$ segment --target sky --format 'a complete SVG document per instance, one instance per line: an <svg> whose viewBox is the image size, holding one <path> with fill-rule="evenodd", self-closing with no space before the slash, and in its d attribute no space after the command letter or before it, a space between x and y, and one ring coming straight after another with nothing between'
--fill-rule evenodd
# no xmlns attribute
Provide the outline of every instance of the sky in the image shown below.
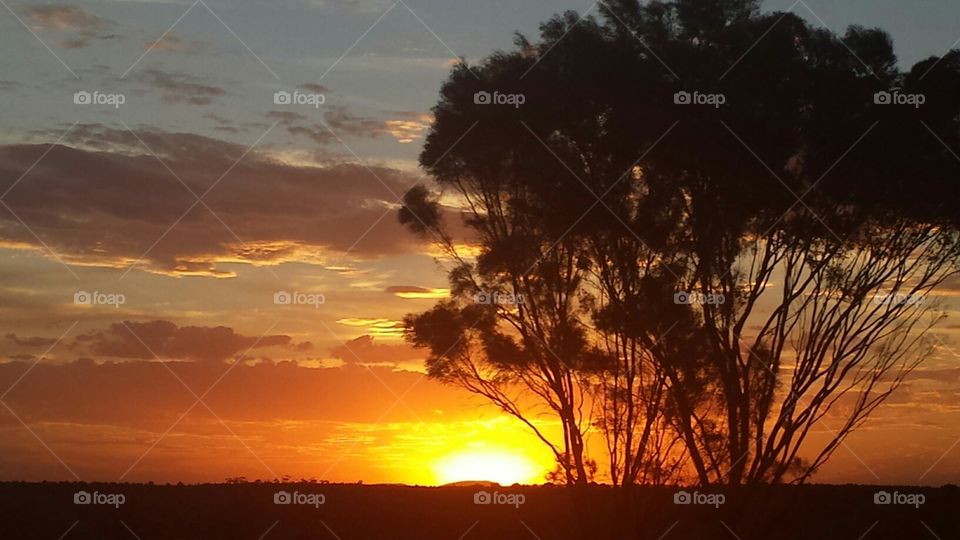
<svg viewBox="0 0 960 540"><path fill-rule="evenodd" d="M220 481L231 476L435 484L492 475L502 481L539 481L551 464L546 451L519 425L464 393L424 377L423 354L402 341L400 322L405 314L425 310L447 293L443 258L399 225L396 213L403 192L426 179L416 163L441 83L459 56L473 62L510 45L516 31L535 37L539 22L562 10L595 13L596 5L585 1L353 0L203 1L145 0L39 3L4 0L0 16L0 404L0 480ZM960 473L960 358L956 316L940 329L936 354L817 477L817 481L879 483L944 483ZM902 68L960 42L960 4L946 0L778 1L764 2L765 10L791 10L815 24L839 30L852 23L885 28L893 35Z"/></svg>

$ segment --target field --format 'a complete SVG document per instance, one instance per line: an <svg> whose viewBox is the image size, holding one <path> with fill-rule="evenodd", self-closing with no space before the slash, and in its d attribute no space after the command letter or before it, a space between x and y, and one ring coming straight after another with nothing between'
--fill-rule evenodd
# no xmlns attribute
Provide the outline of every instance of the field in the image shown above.
<svg viewBox="0 0 960 540"><path fill-rule="evenodd" d="M723 504L674 504L676 489L638 488L628 509L617 504L614 490L597 485L576 496L560 487L519 486L507 488L491 486L421 487L374 485L311 484L234 484L174 485L47 483L4 483L0 485L0 539L18 539L328 539L591 539L596 538L675 539L809 539L936 539L960 538L960 490L956 486L921 488L858 486L815 486L762 488L751 497L728 491L689 490L690 500ZM75 494L82 491L101 504L74 504ZM893 504L874 504L877 491L887 492Z"/></svg>

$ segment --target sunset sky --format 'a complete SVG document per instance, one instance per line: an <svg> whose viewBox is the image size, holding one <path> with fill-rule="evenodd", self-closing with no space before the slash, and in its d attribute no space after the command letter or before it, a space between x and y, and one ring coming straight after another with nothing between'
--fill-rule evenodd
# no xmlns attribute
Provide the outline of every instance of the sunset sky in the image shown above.
<svg viewBox="0 0 960 540"><path fill-rule="evenodd" d="M565 9L594 13L597 6L583 0L282 0L267 2L117 0L50 4L6 0L0 9L0 423L0 480L222 481L226 478L313 477L326 480L436 484L469 479L540 482L551 457L522 427L467 394L424 378L423 355L402 341L400 321L406 313L424 311L446 295L445 260L397 223L398 198L423 177L417 161L441 84L459 55L471 62L511 45L514 31L535 37L538 23ZM952 282L939 298L952 312L936 333L936 353L814 479L823 482L939 484L960 478L960 282ZM927 0L920 11L897 0L778 0L764 3L767 10L791 10L815 24L840 31L850 23L882 27L893 35L902 68L959 45L960 5L954 0ZM324 95L324 104L275 104L275 92ZM121 105L75 103L76 92L124 95ZM277 293L291 294L292 303L274 303ZM85 291L93 303L74 302Z"/></svg>

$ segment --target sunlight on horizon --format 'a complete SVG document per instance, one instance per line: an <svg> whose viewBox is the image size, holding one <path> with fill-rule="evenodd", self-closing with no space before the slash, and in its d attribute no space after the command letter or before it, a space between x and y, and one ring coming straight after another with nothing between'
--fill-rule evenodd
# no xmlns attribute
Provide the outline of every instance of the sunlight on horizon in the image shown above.
<svg viewBox="0 0 960 540"><path fill-rule="evenodd" d="M529 456L518 452L501 449L468 449L445 455L434 462L432 466L437 484L446 484L465 481L491 481L505 486L517 483L524 484L539 484L544 482L548 467Z"/></svg>

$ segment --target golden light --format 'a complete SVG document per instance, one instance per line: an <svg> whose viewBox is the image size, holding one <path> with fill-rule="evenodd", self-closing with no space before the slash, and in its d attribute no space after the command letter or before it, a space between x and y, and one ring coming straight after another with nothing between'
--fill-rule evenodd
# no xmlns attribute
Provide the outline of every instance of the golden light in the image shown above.
<svg viewBox="0 0 960 540"><path fill-rule="evenodd" d="M439 484L446 484L465 481L489 481L504 485L511 485L515 483L528 484L538 484L544 482L545 468L533 459L522 454L505 450L487 449L469 449L443 456L434 463L433 470Z"/></svg>
<svg viewBox="0 0 960 540"><path fill-rule="evenodd" d="M399 291L394 293L397 297L405 299L437 299L449 297L450 293L449 289L437 288L433 288L429 289L425 288L417 291Z"/></svg>

